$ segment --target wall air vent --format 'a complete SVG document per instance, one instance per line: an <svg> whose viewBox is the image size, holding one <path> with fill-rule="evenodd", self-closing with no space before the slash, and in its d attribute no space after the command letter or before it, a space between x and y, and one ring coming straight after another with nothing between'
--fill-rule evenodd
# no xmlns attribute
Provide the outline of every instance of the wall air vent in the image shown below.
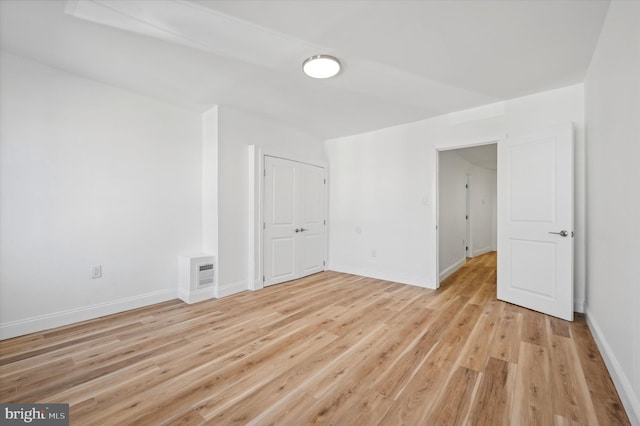
<svg viewBox="0 0 640 426"><path fill-rule="evenodd" d="M209 286L214 284L214 264L212 263L199 264L198 266L197 287L199 288Z"/></svg>
<svg viewBox="0 0 640 426"><path fill-rule="evenodd" d="M179 256L179 264L178 297L187 303L191 304L210 299L215 297L216 290L215 285L217 281L216 276L216 257L205 254L189 255Z"/></svg>

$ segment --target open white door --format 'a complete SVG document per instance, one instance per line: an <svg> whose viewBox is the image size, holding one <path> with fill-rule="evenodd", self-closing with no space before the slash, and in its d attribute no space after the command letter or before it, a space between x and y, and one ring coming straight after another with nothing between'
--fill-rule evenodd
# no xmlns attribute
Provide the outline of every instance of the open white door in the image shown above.
<svg viewBox="0 0 640 426"><path fill-rule="evenodd" d="M573 320L573 132L571 123L546 130L509 137L498 144L498 205L499 217L497 291L498 299L567 320Z"/></svg>
<svg viewBox="0 0 640 426"><path fill-rule="evenodd" d="M264 216L263 261L265 286L292 280L325 270L325 168L280 158L265 156Z"/></svg>

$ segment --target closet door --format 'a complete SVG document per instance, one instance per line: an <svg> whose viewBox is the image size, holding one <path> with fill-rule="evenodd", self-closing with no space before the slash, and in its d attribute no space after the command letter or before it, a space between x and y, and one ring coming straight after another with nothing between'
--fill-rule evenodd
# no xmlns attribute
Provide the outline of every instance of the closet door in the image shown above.
<svg viewBox="0 0 640 426"><path fill-rule="evenodd" d="M299 192L297 198L298 207L296 217L300 232L297 233L298 252L297 263L299 277L310 275L324 270L325 258L325 172L323 168L304 164L300 164L297 169L298 186Z"/></svg>
<svg viewBox="0 0 640 426"><path fill-rule="evenodd" d="M263 256L265 280L263 285L269 285L291 280L297 277L295 253L297 248L295 217L297 200L295 196L296 192L296 162L284 160L273 157L265 157L264 226L264 239Z"/></svg>
<svg viewBox="0 0 640 426"><path fill-rule="evenodd" d="M263 254L264 284L266 286L292 280L324 270L325 257L325 169L315 166L275 157L265 156Z"/></svg>

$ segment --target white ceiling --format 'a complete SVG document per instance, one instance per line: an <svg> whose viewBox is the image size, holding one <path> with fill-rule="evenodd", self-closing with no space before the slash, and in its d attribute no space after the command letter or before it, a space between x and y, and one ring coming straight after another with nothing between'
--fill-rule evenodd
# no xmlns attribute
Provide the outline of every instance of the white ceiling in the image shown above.
<svg viewBox="0 0 640 426"><path fill-rule="evenodd" d="M489 144L453 150L453 151L470 163L482 168L497 171L497 144L495 143Z"/></svg>
<svg viewBox="0 0 640 426"><path fill-rule="evenodd" d="M608 6L608 1L553 0L451 1L333 1L95 0L0 0L0 48L91 79L201 111L218 104L235 106L326 138L343 136L440 115L506 99L582 82L598 37ZM301 73L301 63L306 57L325 52L341 58L345 70L331 80L312 80Z"/></svg>

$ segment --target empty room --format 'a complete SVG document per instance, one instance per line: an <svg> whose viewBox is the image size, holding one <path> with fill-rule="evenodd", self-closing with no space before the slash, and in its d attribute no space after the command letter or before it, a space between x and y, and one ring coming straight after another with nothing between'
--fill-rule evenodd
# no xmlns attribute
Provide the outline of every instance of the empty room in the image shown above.
<svg viewBox="0 0 640 426"><path fill-rule="evenodd" d="M640 1L629 0L0 0L0 424L143 425L198 424L227 425L640 425L640 45Z"/></svg>

